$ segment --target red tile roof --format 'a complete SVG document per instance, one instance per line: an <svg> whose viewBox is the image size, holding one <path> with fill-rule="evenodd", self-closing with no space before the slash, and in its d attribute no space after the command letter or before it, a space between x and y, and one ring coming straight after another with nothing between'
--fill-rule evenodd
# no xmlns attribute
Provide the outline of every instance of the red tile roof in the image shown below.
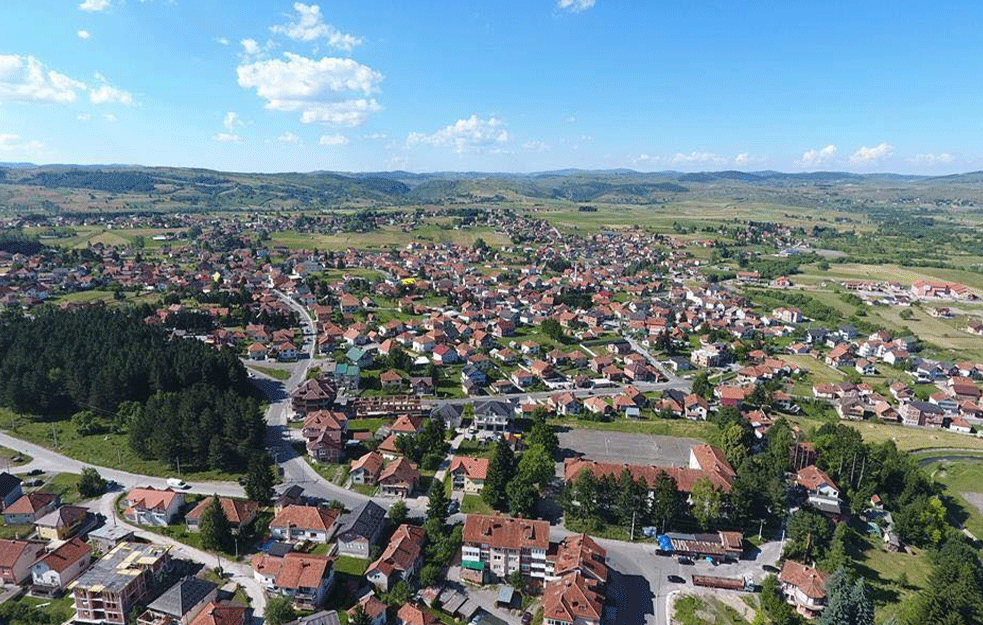
<svg viewBox="0 0 983 625"><path fill-rule="evenodd" d="M522 548L547 549L549 544L549 521L521 519L507 517L475 514L467 515L463 530L463 539L465 543L474 543L487 544L493 547L516 549Z"/></svg>

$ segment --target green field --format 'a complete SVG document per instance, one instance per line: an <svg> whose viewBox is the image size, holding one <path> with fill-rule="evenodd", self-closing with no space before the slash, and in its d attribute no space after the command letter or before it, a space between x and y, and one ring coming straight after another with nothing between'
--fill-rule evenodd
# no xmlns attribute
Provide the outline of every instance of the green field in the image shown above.
<svg viewBox="0 0 983 625"><path fill-rule="evenodd" d="M14 467L22 466L32 461L32 457L24 453L0 446L0 467L7 469Z"/></svg>
<svg viewBox="0 0 983 625"><path fill-rule="evenodd" d="M262 366L249 363L247 367L274 379L281 381L286 381L291 376L291 372L289 370Z"/></svg>
<svg viewBox="0 0 983 625"><path fill-rule="evenodd" d="M63 504L73 504L78 502L81 498L78 489L79 475L68 473L57 473L49 479L45 481L44 485L39 488L40 492L51 493L59 495Z"/></svg>
<svg viewBox="0 0 983 625"><path fill-rule="evenodd" d="M11 435L53 450L75 459L95 465L146 475L165 477L176 474L176 467L157 461L140 458L131 448L126 434L105 434L86 436L80 436L73 425L68 421L50 422L33 422L21 417L14 428L8 431ZM233 481L237 478L236 474L219 471L188 471L183 468L182 477L194 481L216 480ZM3 409L0 422L5 423L9 422L10 412Z"/></svg>
<svg viewBox="0 0 983 625"><path fill-rule="evenodd" d="M291 249L343 250L349 248L368 249L394 247L401 248L410 243L424 241L470 245L479 238L484 239L490 246L500 246L509 244L508 238L490 228L444 229L434 224L406 232L399 228L387 227L362 233L322 234L301 233L290 231L272 233L271 244L284 246Z"/></svg>
<svg viewBox="0 0 983 625"><path fill-rule="evenodd" d="M900 450L910 451L941 448L983 450L983 438L936 429L913 427L869 421L859 422L841 421L859 430L866 442L875 444L892 439ZM800 416L788 418L806 430L822 425L822 421Z"/></svg>
<svg viewBox="0 0 983 625"><path fill-rule="evenodd" d="M335 571L357 577L361 577L364 573L370 561L348 556L338 556L335 560L334 567Z"/></svg>
<svg viewBox="0 0 983 625"><path fill-rule="evenodd" d="M568 427L578 429L589 429L601 431L610 431L683 437L699 439L713 444L719 437L719 430L716 425L703 421L675 420L665 420L657 419L649 421L643 420L629 420L622 418L609 422L602 422L565 418L550 420L551 425Z"/></svg>
<svg viewBox="0 0 983 625"><path fill-rule="evenodd" d="M894 553L887 551L879 539L864 535L859 542L860 551L851 553L858 575L865 579L870 588L870 593L875 605L875 614L877 622L883 622L887 619L900 613L903 609L904 602L911 598L929 583L928 578L931 566L925 553L921 550L909 546L906 553Z"/></svg>
<svg viewBox="0 0 983 625"><path fill-rule="evenodd" d="M462 499L460 512L463 514L469 514L473 513L478 514L494 514L495 512L493 508L483 501L479 495L471 494L465 494Z"/></svg>
<svg viewBox="0 0 983 625"><path fill-rule="evenodd" d="M983 455L979 461L958 460L954 461L945 460L930 464L925 468L936 481L944 485L947 493L961 505L967 515L964 525L974 536L983 537L983 511L979 508L983 501ZM967 497L972 498L975 502L968 501Z"/></svg>

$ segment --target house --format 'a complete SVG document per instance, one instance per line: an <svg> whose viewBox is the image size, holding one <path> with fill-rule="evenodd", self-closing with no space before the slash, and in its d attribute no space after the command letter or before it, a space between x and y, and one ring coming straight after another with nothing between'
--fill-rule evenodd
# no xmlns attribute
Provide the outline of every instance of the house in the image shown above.
<svg viewBox="0 0 983 625"><path fill-rule="evenodd" d="M444 428L453 430L461 427L464 407L460 405L450 404L441 404L434 407L431 413L431 419L439 419L439 422L443 424Z"/></svg>
<svg viewBox="0 0 983 625"><path fill-rule="evenodd" d="M795 479L796 483L806 491L809 503L820 511L836 514L840 514L840 500L838 487L827 474L814 465L810 465L798 470Z"/></svg>
<svg viewBox="0 0 983 625"><path fill-rule="evenodd" d="M341 517L337 534L337 550L339 555L346 555L358 558L367 559L371 556L371 549L376 543L385 524L386 511L379 505L369 500Z"/></svg>
<svg viewBox="0 0 983 625"><path fill-rule="evenodd" d="M58 593L90 566L92 547L78 538L74 538L65 542L44 556L31 567L32 584L35 592L51 595Z"/></svg>
<svg viewBox="0 0 983 625"><path fill-rule="evenodd" d="M304 540L323 544L327 544L337 531L339 513L337 509L318 506L288 505L274 517L269 526L271 536L278 541L294 542Z"/></svg>
<svg viewBox="0 0 983 625"><path fill-rule="evenodd" d="M87 538L88 542L96 551L103 552L109 552L116 546L124 542L131 542L135 540L133 530L126 526L110 524L99 527L88 532Z"/></svg>
<svg viewBox="0 0 983 625"><path fill-rule="evenodd" d="M309 412L329 409L333 406L337 393L335 385L330 381L323 379L308 379L290 393L292 410L298 415L304 416Z"/></svg>
<svg viewBox="0 0 983 625"><path fill-rule="evenodd" d="M336 610L321 610L310 614L299 617L293 620L282 625L341 625L341 621Z"/></svg>
<svg viewBox="0 0 983 625"><path fill-rule="evenodd" d="M686 418L692 420L706 420L709 413L709 403L702 397L695 394L688 394L684 401L684 410Z"/></svg>
<svg viewBox="0 0 983 625"><path fill-rule="evenodd" d="M434 385L432 377L426 376L411 376L409 379L409 387L412 392L417 395L434 395Z"/></svg>
<svg viewBox="0 0 983 625"><path fill-rule="evenodd" d="M575 395L567 390L550 396L549 403L559 415L576 415L581 413L583 407L581 403Z"/></svg>
<svg viewBox="0 0 983 625"><path fill-rule="evenodd" d="M2 472L0 475L0 512L8 506L16 501L23 495L22 488L22 479L7 472Z"/></svg>
<svg viewBox="0 0 983 625"><path fill-rule="evenodd" d="M397 391L402 389L405 385L406 381L402 373L396 370L391 369L381 373L379 377L380 383L383 390L392 391Z"/></svg>
<svg viewBox="0 0 983 625"><path fill-rule="evenodd" d="M72 590L76 612L75 622L97 624L125 625L132 609L149 595L170 566L170 548L158 545L123 542L117 545L68 586Z"/></svg>
<svg viewBox="0 0 983 625"><path fill-rule="evenodd" d="M933 403L915 400L902 404L899 408L899 413L903 421L904 425L941 425L945 412L943 408Z"/></svg>
<svg viewBox="0 0 983 625"><path fill-rule="evenodd" d="M473 426L479 430L490 431L506 431L510 430L514 415L514 410L510 402L499 400L475 401L474 408Z"/></svg>
<svg viewBox="0 0 983 625"><path fill-rule="evenodd" d="M45 543L38 541L11 539L0 539L0 583L13 585L20 584L31 577L31 568L41 557L44 552Z"/></svg>
<svg viewBox="0 0 983 625"><path fill-rule="evenodd" d="M251 620L250 615L251 609L245 606L229 603L213 601L207 605L199 612L198 616L191 621L188 625L247 625Z"/></svg>
<svg viewBox="0 0 983 625"><path fill-rule="evenodd" d="M39 538L46 540L63 540L74 535L89 517L87 509L79 506L65 505L50 512L37 520L35 526L38 532Z"/></svg>
<svg viewBox="0 0 983 625"><path fill-rule="evenodd" d="M452 478L452 490L461 490L469 494L479 494L483 488L489 464L489 458L474 458L463 456L454 456L448 470Z"/></svg>
<svg viewBox="0 0 983 625"><path fill-rule="evenodd" d="M387 617L387 605L378 599L375 595L370 593L363 596L358 603L347 611L348 619L350 623L357 607L361 606L362 609L369 618L369 625L386 625Z"/></svg>
<svg viewBox="0 0 983 625"><path fill-rule="evenodd" d="M302 434L307 441L306 446L309 455L319 462L336 463L340 461L344 453L344 445L343 441L347 428L347 417L344 413L336 411L320 410L308 413L304 419Z"/></svg>
<svg viewBox="0 0 983 625"><path fill-rule="evenodd" d="M549 544L549 521L476 514L469 514L466 519L463 530L463 539L461 551L462 577L480 583L484 583L489 579L506 580L513 572L519 572L526 578L545 580L547 555Z"/></svg>
<svg viewBox="0 0 983 625"><path fill-rule="evenodd" d="M254 556L251 561L255 579L263 585L268 594L288 597L296 608L303 610L314 610L322 605L334 582L334 567L332 558L321 556L314 556L290 551L281 558L261 553Z"/></svg>
<svg viewBox="0 0 983 625"><path fill-rule="evenodd" d="M398 609L396 621L397 625L438 625L439 620L429 612L417 606L410 603L406 603Z"/></svg>
<svg viewBox="0 0 983 625"><path fill-rule="evenodd" d="M549 625L600 625L604 614L604 605L605 597L601 583L584 575L578 570L562 576L559 580L553 581L546 585L542 598L543 622Z"/></svg>
<svg viewBox="0 0 983 625"><path fill-rule="evenodd" d="M420 478L420 474L416 464L403 456L392 461L386 466L378 477L379 491L382 496L388 496L406 498L410 497L415 490Z"/></svg>
<svg viewBox="0 0 983 625"><path fill-rule="evenodd" d="M219 497L219 502L224 515L229 522L233 534L240 534L243 529L249 526L258 514L259 506L257 502L225 497ZM199 531L200 527L199 522L204 511L211 502L211 498L203 498L185 517L189 531Z"/></svg>
<svg viewBox="0 0 983 625"><path fill-rule="evenodd" d="M134 488L121 500L121 504L125 506L124 517L129 521L136 524L163 526L171 524L176 518L185 501L184 494L168 488L161 490L147 487L145 488Z"/></svg>
<svg viewBox="0 0 983 625"><path fill-rule="evenodd" d="M367 567L365 575L369 582L382 592L387 592L397 582L401 580L409 580L417 571L422 563L425 534L423 528L406 524L402 524L396 529L387 546L378 559Z"/></svg>
<svg viewBox="0 0 983 625"><path fill-rule="evenodd" d="M385 460L382 455L375 451L372 451L365 454L356 460L352 461L349 475L351 480L352 484L365 485L372 485L376 484L385 464Z"/></svg>
<svg viewBox="0 0 983 625"><path fill-rule="evenodd" d="M22 496L3 510L4 521L9 525L27 525L32 524L38 519L55 509L60 503L60 496L49 493L33 492Z"/></svg>
<svg viewBox="0 0 983 625"><path fill-rule="evenodd" d="M787 559L783 565L778 577L783 593L786 597L787 602L793 606L799 614L807 618L814 618L820 614L825 607L827 598L825 588L825 583L828 576L812 567L807 566Z"/></svg>
<svg viewBox="0 0 983 625"><path fill-rule="evenodd" d="M215 583L194 577L186 577L179 581L148 605L146 609L137 619L137 625L182 625L188 623L193 619L209 604L215 601L217 595L218 587Z"/></svg>

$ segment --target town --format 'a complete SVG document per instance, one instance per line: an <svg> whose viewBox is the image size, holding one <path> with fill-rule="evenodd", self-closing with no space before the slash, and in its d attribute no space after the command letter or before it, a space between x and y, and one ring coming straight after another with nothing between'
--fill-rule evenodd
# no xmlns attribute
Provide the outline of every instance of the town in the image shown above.
<svg viewBox="0 0 983 625"><path fill-rule="evenodd" d="M964 558L955 533L975 541L979 513L940 494L923 460L981 450L983 357L934 345L911 328L872 321L882 308L902 321L946 324L954 336L979 334L978 289L943 280L871 281L810 275L802 266L826 262L812 250L817 240L799 227L750 222L688 233L629 227L586 233L558 227L545 215L492 207L381 212L359 218L362 229L398 228L415 239L399 247L326 249L312 243L343 228L338 217L170 214L16 218L3 225L13 236L0 252L0 301L6 306L2 394L9 409L0 443L10 450L0 482L4 520L0 559L8 618L48 623L239 624L264 617L267 623L602 625L680 622L685 611L787 624L820 617L827 606L896 615L901 597L916 605L928 590L897 572L929 569L928 550ZM56 400L72 407L61 419L31 418L56 398L17 399L36 374L18 346L40 323L56 336L80 318L86 327L115 327L190 348L167 358L215 358L243 375L240 415L208 402L155 430L156 398L99 391L101 375L80 378L59 355L37 363L50 382L74 385ZM428 224L448 218L468 242L426 240ZM849 582L858 561L879 561L883 569ZM113 234L82 246L63 246L82 232ZM170 428L197 428L198 410L216 414L199 434ZM290 246L275 243L281 232L297 233ZM98 339L113 360L111 339Z"/></svg>

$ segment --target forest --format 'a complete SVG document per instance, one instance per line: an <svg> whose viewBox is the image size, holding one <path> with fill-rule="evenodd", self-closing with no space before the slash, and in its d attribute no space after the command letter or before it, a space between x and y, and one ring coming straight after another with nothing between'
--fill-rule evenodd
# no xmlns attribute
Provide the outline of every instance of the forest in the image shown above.
<svg viewBox="0 0 983 625"><path fill-rule="evenodd" d="M171 339L169 333L144 323L150 308L117 310L89 307L79 311L43 310L32 318L21 316L5 319L0 326L0 405L41 420L71 420L84 425L85 433L96 434L111 430L128 434L132 448L143 457L168 462L179 461L188 468L236 470L244 467L252 450L262 449L265 430L259 399L235 353L216 351L194 339Z"/></svg>

